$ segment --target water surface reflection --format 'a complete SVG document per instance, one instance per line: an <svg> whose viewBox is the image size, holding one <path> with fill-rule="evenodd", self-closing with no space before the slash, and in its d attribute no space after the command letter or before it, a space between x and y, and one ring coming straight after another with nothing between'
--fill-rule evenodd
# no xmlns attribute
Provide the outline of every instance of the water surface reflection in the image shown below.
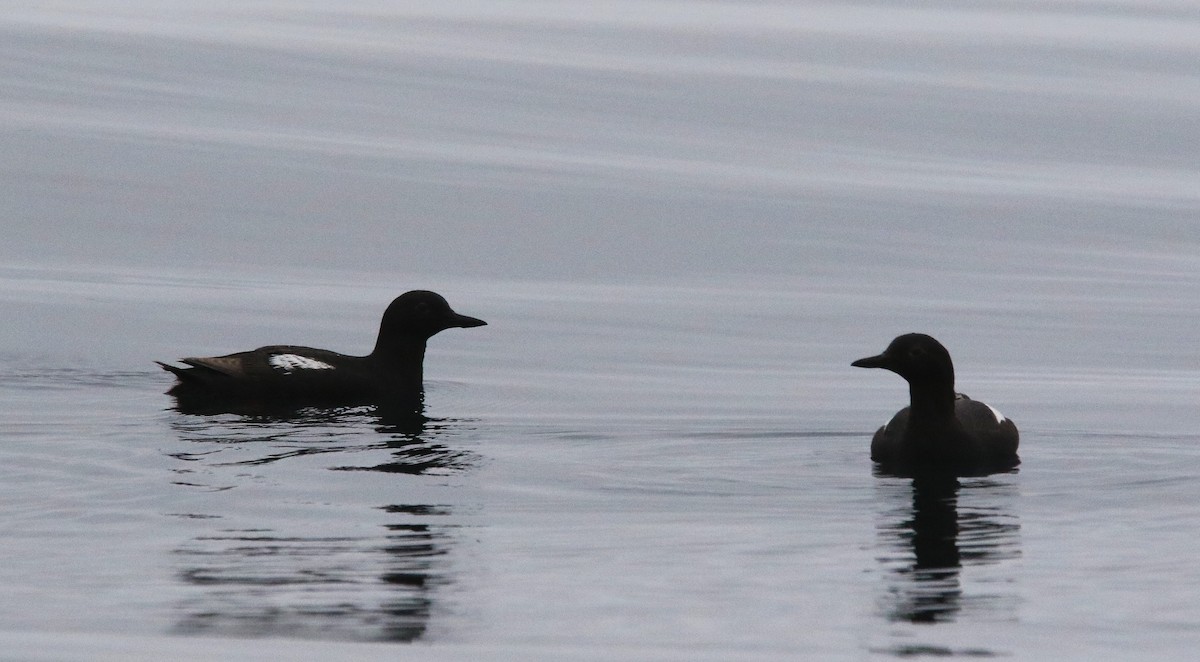
<svg viewBox="0 0 1200 662"><path fill-rule="evenodd" d="M183 513L201 531L172 551L178 578L196 592L179 606L176 633L230 636L275 636L372 641L412 641L425 635L440 592L454 582L450 559L463 525L459 504L421 501L454 489L445 478L467 471L479 461L476 453L452 447L454 435L465 423L370 407L208 415L181 414L170 423L181 441L191 448L170 454L186 465L177 470L179 486L209 488L204 513ZM383 490L390 495L416 499L370 507L354 499ZM262 488L264 471L270 487Z"/></svg>
<svg viewBox="0 0 1200 662"><path fill-rule="evenodd" d="M1010 508L1016 497L1016 486L1003 475L991 478L957 478L950 476L919 476L910 480L881 476L881 489L886 495L884 510L880 513L878 531L881 550L880 562L885 570L885 588L880 609L889 621L919 624L947 623L964 619L1015 620L1016 607L1013 586L1016 577L1000 562L1020 556L1019 523ZM990 565L992 572L971 570Z"/></svg>
<svg viewBox="0 0 1200 662"><path fill-rule="evenodd" d="M298 457L333 453L343 458L384 453L386 460L374 463L337 465L328 468L350 470L373 470L394 473L416 474L465 472L477 464L480 458L472 451L454 448L438 441L449 432L463 429L467 422L454 419L438 419L425 416L423 411L374 405L322 409L314 407L259 409L196 414L193 410L175 409L182 414L169 423L181 441L193 442L197 445L171 454L182 461L200 461L207 465L264 465Z"/></svg>
<svg viewBox="0 0 1200 662"><path fill-rule="evenodd" d="M230 531L195 538L174 551L183 567L178 574L184 583L204 590L180 607L183 613L175 629L178 633L232 636L286 636L365 640L413 641L426 632L437 587L451 582L437 560L448 553L454 542L446 527L419 523L420 518L409 515L386 526L384 536L288 536L270 528ZM387 506L397 512L436 511L437 506Z"/></svg>

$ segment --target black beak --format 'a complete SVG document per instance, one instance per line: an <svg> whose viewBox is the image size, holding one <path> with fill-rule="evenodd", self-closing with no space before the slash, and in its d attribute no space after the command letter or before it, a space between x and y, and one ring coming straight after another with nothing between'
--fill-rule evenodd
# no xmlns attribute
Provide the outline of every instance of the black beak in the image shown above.
<svg viewBox="0 0 1200 662"><path fill-rule="evenodd" d="M482 326L486 325L487 323L480 319L455 313L450 322L447 328L468 328Z"/></svg>
<svg viewBox="0 0 1200 662"><path fill-rule="evenodd" d="M888 362L885 354L873 356L856 360L851 364L853 367L870 368L888 368Z"/></svg>

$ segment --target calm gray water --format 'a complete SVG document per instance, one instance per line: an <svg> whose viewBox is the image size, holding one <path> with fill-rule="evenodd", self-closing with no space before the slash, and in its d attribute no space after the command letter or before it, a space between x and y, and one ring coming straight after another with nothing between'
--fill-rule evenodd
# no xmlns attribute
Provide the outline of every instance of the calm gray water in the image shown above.
<svg viewBox="0 0 1200 662"><path fill-rule="evenodd" d="M1191 2L762 3L744 2L163 2L8 4L0 14L0 219L0 437L0 659L877 659L948 656L1038 659L1182 659L1200 647L1200 354L1200 121L1200 7ZM398 420L371 408L307 411L285 418L178 413L154 361L290 342L364 354L390 298L413 287L433 289L490 326L445 332L430 341L425 423ZM868 436L907 399L899 377L848 366L908 330L935 334L955 356L960 390L1000 408L1022 428L1019 471L932 485L873 473Z"/></svg>

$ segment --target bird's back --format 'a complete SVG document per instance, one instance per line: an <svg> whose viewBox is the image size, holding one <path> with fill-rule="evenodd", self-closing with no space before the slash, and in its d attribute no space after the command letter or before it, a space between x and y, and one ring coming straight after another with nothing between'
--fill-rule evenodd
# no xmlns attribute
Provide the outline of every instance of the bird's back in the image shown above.
<svg viewBox="0 0 1200 662"><path fill-rule="evenodd" d="M214 394L231 395L253 394L262 397L290 397L299 394L319 394L325 391L371 391L375 386L374 373L362 358L308 347L288 345L275 345L216 357L188 357L181 360L188 368L180 368L160 363L165 368L177 375L180 381L171 392L207 390Z"/></svg>
<svg viewBox="0 0 1200 662"><path fill-rule="evenodd" d="M911 408L906 407L897 412L889 422L877 430L872 439L871 448L872 460L905 472L912 467L941 467L951 469L959 473L984 473L1009 469L1020 463L1017 454L1019 434L1015 424L991 407L959 393L954 404L954 420L932 427L910 427Z"/></svg>

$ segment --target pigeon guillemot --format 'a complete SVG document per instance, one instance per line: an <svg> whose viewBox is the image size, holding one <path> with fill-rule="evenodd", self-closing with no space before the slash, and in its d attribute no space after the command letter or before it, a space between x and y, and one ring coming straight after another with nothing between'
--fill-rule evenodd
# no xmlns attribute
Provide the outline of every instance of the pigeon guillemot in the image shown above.
<svg viewBox="0 0 1200 662"><path fill-rule="evenodd" d="M423 391L423 361L427 340L442 330L486 325L483 320L455 313L442 296L430 291L414 290L397 297L384 312L374 350L366 356L349 356L327 350L287 345L264 346L254 350L214 357L191 357L180 360L189 367L181 367L155 362L177 376L180 381L167 392L180 398L250 399L277 402L349 403L380 399L419 399Z"/></svg>
<svg viewBox="0 0 1200 662"><path fill-rule="evenodd" d="M910 406L900 410L891 420L874 434L871 445L871 458L884 466L898 469L905 473L924 470L947 470L966 475L1007 470L1019 464L1017 452L1019 434L1015 424L990 406L955 392L953 365L948 351L935 339L927 335L914 333L896 337L882 354L853 361L852 367L883 368L902 376L909 384Z"/></svg>

